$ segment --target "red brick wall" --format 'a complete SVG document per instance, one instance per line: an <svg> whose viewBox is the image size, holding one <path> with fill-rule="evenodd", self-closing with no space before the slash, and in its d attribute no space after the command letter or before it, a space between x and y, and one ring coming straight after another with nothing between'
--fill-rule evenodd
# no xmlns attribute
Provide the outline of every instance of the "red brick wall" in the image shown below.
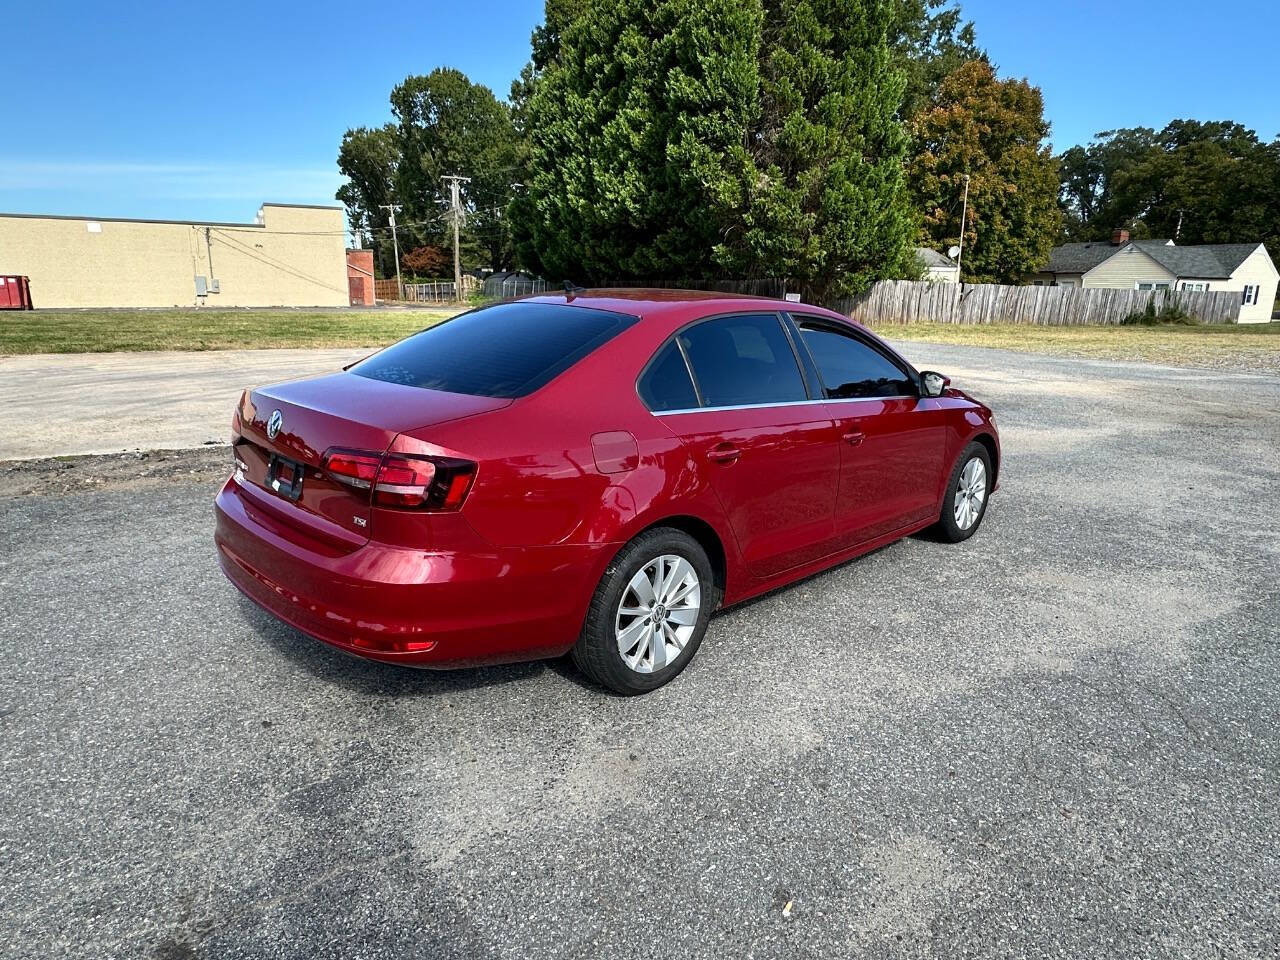
<svg viewBox="0 0 1280 960"><path fill-rule="evenodd" d="M354 250L348 249L346 255L348 281L351 289L351 305L373 306L375 302L373 271L373 250Z"/></svg>

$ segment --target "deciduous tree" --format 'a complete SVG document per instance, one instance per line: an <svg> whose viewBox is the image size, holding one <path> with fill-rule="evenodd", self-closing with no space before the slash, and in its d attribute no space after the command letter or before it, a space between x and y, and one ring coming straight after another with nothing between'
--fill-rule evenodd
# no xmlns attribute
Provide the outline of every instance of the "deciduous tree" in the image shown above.
<svg viewBox="0 0 1280 960"><path fill-rule="evenodd" d="M1047 144L1049 125L1044 118L1041 92L1024 80L999 79L986 61L970 61L946 78L928 105L914 117L911 125L918 148L908 170L912 193L923 216L920 235L923 244L942 250L959 241L964 177L970 175L963 261L963 280L970 282L1017 282L1044 264L1060 232L1062 219L1057 200L1058 163Z"/></svg>
<svg viewBox="0 0 1280 960"><path fill-rule="evenodd" d="M1265 144L1254 131L1238 123L1175 120L1158 132L1144 127L1102 132L1088 146L1075 146L1062 154L1061 198L1071 239L1103 239L1116 227L1128 228L1135 237L1173 238L1179 243L1266 243L1273 254L1280 248L1280 140Z"/></svg>

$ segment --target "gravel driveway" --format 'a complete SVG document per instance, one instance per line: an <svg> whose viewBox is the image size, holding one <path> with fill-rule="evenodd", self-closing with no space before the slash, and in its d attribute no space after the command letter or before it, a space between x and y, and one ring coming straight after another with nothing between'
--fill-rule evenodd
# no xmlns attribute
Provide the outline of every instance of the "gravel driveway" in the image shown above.
<svg viewBox="0 0 1280 960"><path fill-rule="evenodd" d="M346 658L261 615L220 578L211 548L211 500L224 451L181 455L134 476L116 460L91 490L65 479L103 464L27 465L0 505L0 957L423 958L1264 957L1280 951L1280 380L908 344L909 358L948 373L997 408L1006 454L1001 487L979 535L955 547L913 538L716 618L696 662L672 685L639 700L608 697L560 662L442 674L409 672Z"/></svg>

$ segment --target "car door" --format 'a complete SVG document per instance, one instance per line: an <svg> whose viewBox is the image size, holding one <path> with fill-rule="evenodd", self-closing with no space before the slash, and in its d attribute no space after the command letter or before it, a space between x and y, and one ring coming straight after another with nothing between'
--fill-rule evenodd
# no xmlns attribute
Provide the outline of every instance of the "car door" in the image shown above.
<svg viewBox="0 0 1280 960"><path fill-rule="evenodd" d="M697 399L697 409L655 411L684 443L720 499L746 565L754 576L768 577L833 551L834 506L839 478L839 442L833 422L820 398L810 398L792 339L779 314L763 312L705 319L681 330L649 367L653 370L673 367L672 351L678 351L689 369Z"/></svg>
<svg viewBox="0 0 1280 960"><path fill-rule="evenodd" d="M945 447L945 414L939 400L920 396L916 376L872 339L861 335L853 327L826 319L792 315L799 339L816 368L831 416L842 441L839 489L835 509L835 537L841 548L861 544L931 517L936 512Z"/></svg>

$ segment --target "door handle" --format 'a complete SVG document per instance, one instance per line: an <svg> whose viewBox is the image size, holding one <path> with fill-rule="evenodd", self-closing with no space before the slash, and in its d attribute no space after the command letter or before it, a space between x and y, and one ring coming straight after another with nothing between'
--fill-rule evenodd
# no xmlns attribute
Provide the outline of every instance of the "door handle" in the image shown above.
<svg viewBox="0 0 1280 960"><path fill-rule="evenodd" d="M854 446L860 445L865 440L865 434L857 430L852 430L842 434L842 439Z"/></svg>
<svg viewBox="0 0 1280 960"><path fill-rule="evenodd" d="M708 459L714 462L726 464L730 464L737 461L741 455L741 451L732 445L727 443L721 443L710 449L707 453Z"/></svg>

